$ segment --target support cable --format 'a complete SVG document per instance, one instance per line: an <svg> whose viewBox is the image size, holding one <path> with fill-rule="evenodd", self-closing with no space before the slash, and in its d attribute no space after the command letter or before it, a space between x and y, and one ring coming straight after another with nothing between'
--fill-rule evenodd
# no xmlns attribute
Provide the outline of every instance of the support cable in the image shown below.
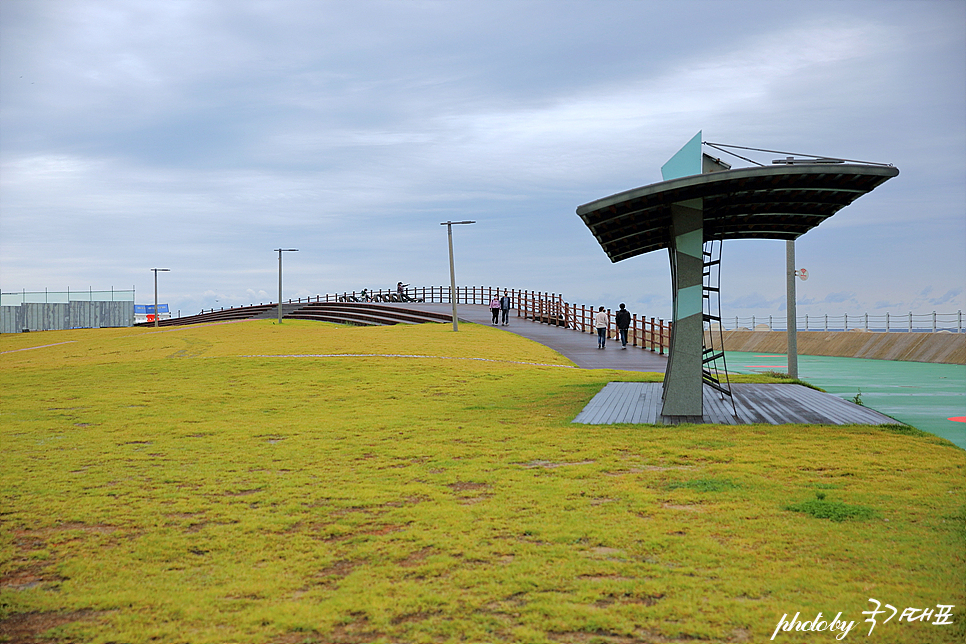
<svg viewBox="0 0 966 644"><path fill-rule="evenodd" d="M760 166L764 165L723 149L724 148L729 148L795 156L801 156L827 160L887 167L893 167L893 164L832 157L803 153L799 153L773 150L717 143L703 142L703 144L714 148Z"/></svg>

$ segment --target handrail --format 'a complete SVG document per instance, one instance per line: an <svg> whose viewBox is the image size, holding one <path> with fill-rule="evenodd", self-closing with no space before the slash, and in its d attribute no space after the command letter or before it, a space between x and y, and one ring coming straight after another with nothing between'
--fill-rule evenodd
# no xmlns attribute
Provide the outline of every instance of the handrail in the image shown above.
<svg viewBox="0 0 966 644"><path fill-rule="evenodd" d="M877 332L928 332L949 331L959 333L964 332L961 309L954 313L936 313L915 314L911 312L900 314L872 314L852 315L845 313L838 315L797 315L796 327L798 331L817 331L834 332L859 330ZM776 316L753 316L747 317L736 316L722 319L723 330L738 330L742 328L750 330L760 330L763 325L769 330L787 331L784 315L777 319L781 326L775 327Z"/></svg>
<svg viewBox="0 0 966 644"><path fill-rule="evenodd" d="M497 287L468 286L457 287L456 298L458 304L486 305L494 297L499 297L505 290L516 305L517 317L591 333L595 333L593 326L594 307L565 302L561 294ZM936 332L941 331L964 332L961 310L954 313L897 314L861 315L799 315L797 325L799 331L823 331L830 332L862 330L880 332ZM628 334L630 344L662 353L668 349L672 323L659 318L633 315ZM449 287L444 286L406 288L401 299L395 289L365 290L370 302L390 302L423 301L429 303L451 303ZM784 331L784 316L753 316L747 317L726 317L722 319L723 330L727 331L745 328L751 330L766 324L769 330ZM361 292L353 291L289 300L288 303L354 301L363 301ZM608 308L609 329L607 337L619 337ZM202 309L201 314L217 311ZM776 328L774 324L776 320L782 324Z"/></svg>
<svg viewBox="0 0 966 644"><path fill-rule="evenodd" d="M487 305L494 297L498 298L505 292L509 295L519 318L593 334L597 332L593 325L594 307L565 302L561 294L519 289L487 286L465 286L456 288L456 304L477 305ZM630 346L665 354L669 349L672 322L660 318L632 315L632 321L627 332ZM452 303L450 288L445 286L411 287L404 289L402 296L393 289L365 290L369 302L394 302L421 301L429 303ZM365 301L361 291L346 292L305 297L304 303L320 302ZM619 333L615 321L608 308L608 338L619 338ZM298 299L288 303L303 303L303 297Z"/></svg>

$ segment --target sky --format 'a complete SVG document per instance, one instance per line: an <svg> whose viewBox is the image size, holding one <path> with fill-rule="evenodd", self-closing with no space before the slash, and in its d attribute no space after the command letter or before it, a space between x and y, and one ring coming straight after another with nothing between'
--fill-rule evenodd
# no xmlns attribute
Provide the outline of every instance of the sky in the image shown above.
<svg viewBox="0 0 966 644"><path fill-rule="evenodd" d="M278 247L299 249L284 256L283 299L354 290L449 284L446 220L476 220L454 228L457 283L561 293L567 302L613 307L624 301L635 314L669 318L672 292L666 251L611 263L574 210L581 204L661 180L660 166L700 130L709 142L895 164L900 174L803 236L796 243L797 264L810 275L797 286L799 315L957 312L966 299L966 0L703 1L699 0L292 1L0 0L0 291L135 289L137 303L153 303L153 268L171 268L159 276L159 300L185 316L207 308L273 301L278 297ZM774 239L726 242L722 256L722 315L785 315L785 243ZM766 166L781 155L757 154Z"/></svg>

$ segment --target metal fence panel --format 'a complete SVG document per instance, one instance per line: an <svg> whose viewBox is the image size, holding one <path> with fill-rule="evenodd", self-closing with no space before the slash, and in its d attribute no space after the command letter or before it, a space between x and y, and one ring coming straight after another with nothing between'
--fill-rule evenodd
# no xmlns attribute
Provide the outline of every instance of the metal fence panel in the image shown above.
<svg viewBox="0 0 966 644"><path fill-rule="evenodd" d="M134 323L134 301L72 301L68 303L24 303L18 306L0 306L0 333L17 333L27 330L31 331L62 330L78 328L129 327Z"/></svg>
<svg viewBox="0 0 966 644"><path fill-rule="evenodd" d="M0 306L0 333L20 333L25 327L25 311L19 304L15 306Z"/></svg>
<svg viewBox="0 0 966 644"><path fill-rule="evenodd" d="M62 330L69 327L69 303L26 303L22 305L26 309L25 320L25 328L31 331Z"/></svg>
<svg viewBox="0 0 966 644"><path fill-rule="evenodd" d="M113 327L128 327L133 326L134 320L134 301L96 302L91 303L95 306L94 319L95 323L94 328Z"/></svg>

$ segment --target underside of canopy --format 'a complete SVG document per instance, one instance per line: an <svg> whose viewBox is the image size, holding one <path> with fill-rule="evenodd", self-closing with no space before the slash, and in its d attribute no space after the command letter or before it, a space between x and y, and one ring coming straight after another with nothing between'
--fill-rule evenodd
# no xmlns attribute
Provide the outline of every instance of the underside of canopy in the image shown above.
<svg viewBox="0 0 966 644"><path fill-rule="evenodd" d="M900 173L896 167L881 165L833 164L816 163L734 169L673 179L612 195L578 207L577 212L596 238L611 261L616 262L645 253L671 247L671 205L695 199L703 199L703 235L705 240L754 238L792 240L803 234L857 199Z"/></svg>

